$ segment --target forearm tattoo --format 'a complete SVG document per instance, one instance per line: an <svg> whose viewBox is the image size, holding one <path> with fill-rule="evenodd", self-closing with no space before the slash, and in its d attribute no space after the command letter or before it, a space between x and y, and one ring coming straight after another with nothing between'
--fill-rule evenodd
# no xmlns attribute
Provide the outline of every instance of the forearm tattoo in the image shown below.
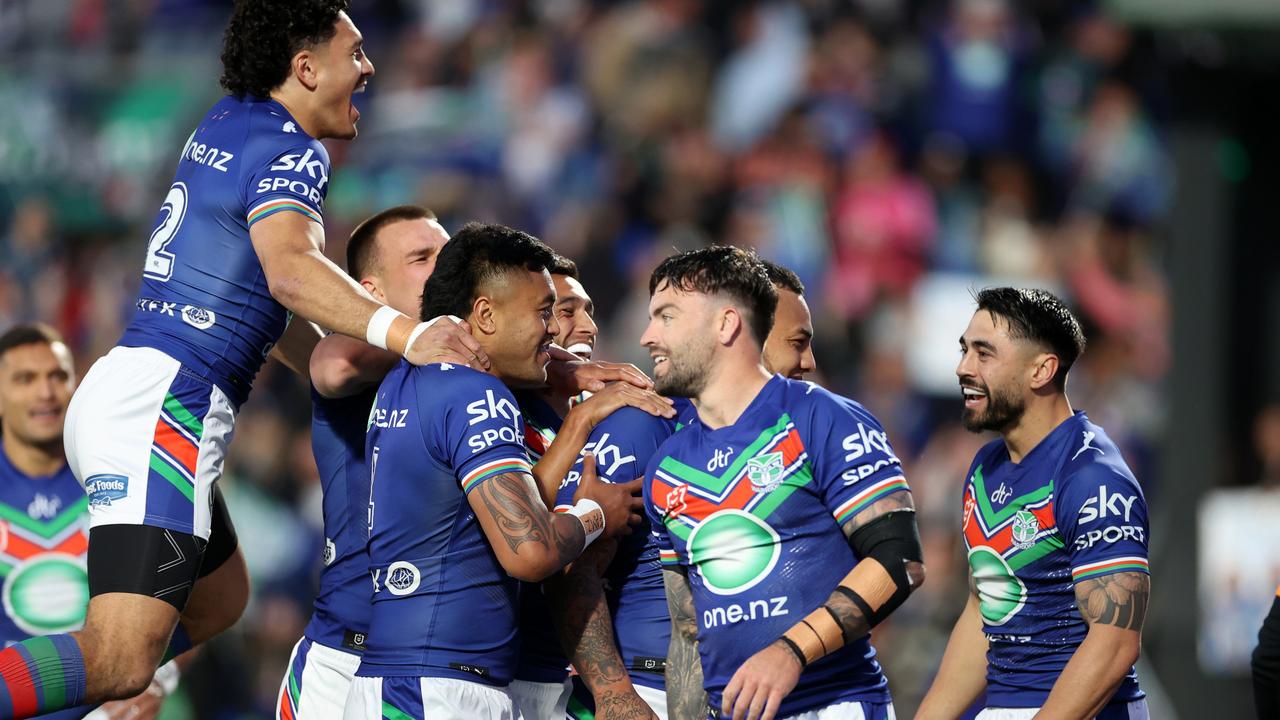
<svg viewBox="0 0 1280 720"><path fill-rule="evenodd" d="M554 517L543 505L530 477L522 473L507 473L486 481L476 490L511 551L516 554L523 543L539 544L546 550L554 550L563 565L571 561L581 552L585 539L585 531L575 516Z"/></svg>
<svg viewBox="0 0 1280 720"><path fill-rule="evenodd" d="M697 622L691 589L687 578L682 571L666 570L664 574L669 610L674 625L669 648L665 680L669 715L673 718L705 718L708 713L707 697L703 685L703 675L697 645Z"/></svg>

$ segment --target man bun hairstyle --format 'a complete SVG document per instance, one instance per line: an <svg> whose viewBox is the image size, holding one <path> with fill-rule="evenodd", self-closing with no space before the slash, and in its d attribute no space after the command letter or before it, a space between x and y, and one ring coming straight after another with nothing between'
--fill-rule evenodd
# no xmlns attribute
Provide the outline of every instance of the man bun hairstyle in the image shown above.
<svg viewBox="0 0 1280 720"><path fill-rule="evenodd" d="M1059 357L1059 367L1053 381L1059 391L1065 389L1067 373L1085 349L1086 341L1081 325L1062 300L1046 290L1031 288L996 287L983 289L976 296L978 310L988 312L1006 322L1010 338L1030 341L1043 347Z"/></svg>
<svg viewBox="0 0 1280 720"><path fill-rule="evenodd" d="M232 15L225 31L221 56L224 69L220 79L221 86L230 94L240 98L247 96L266 97L288 77L290 62L297 53L331 39L335 33L338 16L349 9L349 0L236 0Z"/></svg>
<svg viewBox="0 0 1280 720"><path fill-rule="evenodd" d="M776 289L759 257L755 253L737 247L714 245L705 248L689 251L668 257L654 270L648 287L651 297L664 282L681 292L694 292L711 295L720 294L726 295L745 310L745 321L756 341L763 345L772 327L778 299Z"/></svg>
<svg viewBox="0 0 1280 720"><path fill-rule="evenodd" d="M436 261L435 269L424 285L421 318L425 320L444 315L466 318L485 283L517 269L535 272L546 270L554 264L556 255L552 249L531 235L507 226L474 222L466 225L443 246Z"/></svg>

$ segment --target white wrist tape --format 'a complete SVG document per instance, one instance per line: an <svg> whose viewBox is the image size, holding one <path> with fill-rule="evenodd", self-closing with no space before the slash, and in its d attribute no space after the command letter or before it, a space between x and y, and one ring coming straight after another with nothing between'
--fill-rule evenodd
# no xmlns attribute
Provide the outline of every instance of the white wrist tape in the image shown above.
<svg viewBox="0 0 1280 720"><path fill-rule="evenodd" d="M591 543L601 536L605 529L605 517L602 507L595 501L583 497L566 512L576 516L582 525L586 534L583 550L589 547Z"/></svg>
<svg viewBox="0 0 1280 720"><path fill-rule="evenodd" d="M409 335L405 348L406 353L411 348L418 337L438 321L445 317L456 325L462 322L461 318L450 315L448 316L438 316L428 321L420 322Z"/></svg>
<svg viewBox="0 0 1280 720"><path fill-rule="evenodd" d="M160 666L155 673L153 679L163 690L166 697L172 695L179 683L181 672L175 660L172 660Z"/></svg>
<svg viewBox="0 0 1280 720"><path fill-rule="evenodd" d="M371 317L368 323L366 331L366 339L369 344L382 349L387 349L387 337L394 320L402 313L386 305L378 308Z"/></svg>

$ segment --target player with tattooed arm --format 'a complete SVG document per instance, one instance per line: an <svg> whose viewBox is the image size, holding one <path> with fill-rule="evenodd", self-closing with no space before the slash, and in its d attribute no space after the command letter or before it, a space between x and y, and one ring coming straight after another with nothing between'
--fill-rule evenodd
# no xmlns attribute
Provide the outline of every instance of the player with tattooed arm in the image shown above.
<svg viewBox="0 0 1280 720"><path fill-rule="evenodd" d="M962 716L985 689L987 703L980 720L1145 720L1149 713L1134 670L1150 591L1147 509L1142 491L1114 442L1082 412L1073 412L1065 390L1068 372L1084 349L1085 340L1079 324L1060 299L1043 290L1001 287L982 290L977 296L977 309L960 340L961 359L956 371L964 401L962 424L971 431L993 430L1001 436L983 447L972 462L963 490L962 532L968 552L972 593L954 628L937 675L917 714L917 720L950 720Z"/></svg>
<svg viewBox="0 0 1280 720"><path fill-rule="evenodd" d="M516 614L517 580L540 581L563 567L599 537L626 533L637 517L636 483L609 486L588 477L571 512L553 515L543 501L523 443L523 422L510 388L539 388L547 382L548 350L558 328L552 310L556 294L546 269L555 257L549 248L526 234L502 226L470 224L445 244L423 292L422 315L454 315L466 321L490 360L492 375L447 363L416 367L402 361L382 380L370 418L365 454L370 476L368 549L374 590L369 638L345 708L345 718L512 718L515 709L506 688L512 678L519 645Z"/></svg>
<svg viewBox="0 0 1280 720"><path fill-rule="evenodd" d="M650 323L641 341L654 359L655 387L663 394L690 398L698 410L694 421L662 444L645 472L645 510L657 533L673 627L666 672L668 715L675 720L712 718L883 719L894 717L888 686L869 641L869 630L895 610L924 579L924 565L910 492L883 428L862 406L811 384L772 375L762 366L762 340L770 334L778 295L764 268L751 254L737 248L713 247L669 257L651 275Z"/></svg>

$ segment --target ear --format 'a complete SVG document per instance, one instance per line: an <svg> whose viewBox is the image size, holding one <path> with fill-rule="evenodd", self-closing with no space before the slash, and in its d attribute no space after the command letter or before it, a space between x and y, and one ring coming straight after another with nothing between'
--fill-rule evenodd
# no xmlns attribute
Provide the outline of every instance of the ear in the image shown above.
<svg viewBox="0 0 1280 720"><path fill-rule="evenodd" d="M374 298L385 304L387 303L386 297L376 281L371 278L362 278L359 282Z"/></svg>
<svg viewBox="0 0 1280 720"><path fill-rule="evenodd" d="M1039 391L1050 386L1059 368L1059 357L1049 353L1042 353L1035 357L1030 379L1032 390Z"/></svg>
<svg viewBox="0 0 1280 720"><path fill-rule="evenodd" d="M719 310L716 328L717 338L721 345L730 346L744 329L740 313L733 306L727 306Z"/></svg>
<svg viewBox="0 0 1280 720"><path fill-rule="evenodd" d="M474 301L469 321L473 330L487 334L494 334L497 330L497 326L495 314L495 305L490 297L482 295Z"/></svg>
<svg viewBox="0 0 1280 720"><path fill-rule="evenodd" d="M313 91L317 88L318 81L318 71L317 58L313 49L303 49L293 56L290 65L291 73L306 90Z"/></svg>

